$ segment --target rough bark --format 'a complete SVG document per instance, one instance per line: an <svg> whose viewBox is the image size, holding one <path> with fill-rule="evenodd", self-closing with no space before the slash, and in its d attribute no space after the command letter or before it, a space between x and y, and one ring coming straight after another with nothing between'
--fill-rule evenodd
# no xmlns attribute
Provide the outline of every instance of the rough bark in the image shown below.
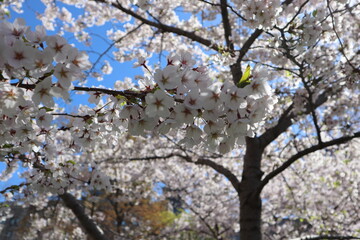
<svg viewBox="0 0 360 240"><path fill-rule="evenodd" d="M246 138L246 153L244 159L244 165L241 183L240 184L240 240L262 240L261 227L261 201L260 194L256 191L261 182L261 178L263 174L260 168L261 166L261 158L263 150L260 144L259 139L255 138Z"/></svg>

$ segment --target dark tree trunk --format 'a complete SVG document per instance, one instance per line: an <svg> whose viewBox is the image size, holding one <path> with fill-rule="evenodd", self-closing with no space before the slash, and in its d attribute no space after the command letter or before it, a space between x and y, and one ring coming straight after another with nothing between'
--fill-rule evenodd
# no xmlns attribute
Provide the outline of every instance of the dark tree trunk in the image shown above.
<svg viewBox="0 0 360 240"><path fill-rule="evenodd" d="M242 178L240 186L240 240L262 240L261 225L261 202L260 193L257 193L257 187L259 186L263 172L261 170L261 159L263 151L258 138L248 138L247 136L246 143L246 153L244 159L244 164Z"/></svg>

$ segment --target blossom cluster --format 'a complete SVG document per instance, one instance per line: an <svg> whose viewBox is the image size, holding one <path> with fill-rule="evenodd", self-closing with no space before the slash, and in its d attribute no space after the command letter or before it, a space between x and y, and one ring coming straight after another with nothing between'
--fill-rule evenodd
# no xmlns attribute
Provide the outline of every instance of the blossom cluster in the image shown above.
<svg viewBox="0 0 360 240"><path fill-rule="evenodd" d="M166 134L172 131L180 133L177 142L192 147L199 145L224 154L244 143L245 136L253 136L271 110L276 101L267 82L267 71L253 71L249 85L239 87L230 81L222 82L212 80L207 74L206 67L196 66L191 54L183 51L169 56L167 65L152 72L147 66L145 58L140 58L137 66L143 66L150 72L142 81L142 86L137 89L127 89L128 94L124 95L124 91L118 91L119 95L111 94L105 103L99 100L107 92L89 88L91 95L89 102L104 104L95 110L86 105L80 106L76 114L67 114L57 107L55 98L69 99L69 91L74 90L73 82L81 76L82 71L90 67L87 55L68 44L65 39L59 36L47 36L44 27L38 27L32 32L22 19L16 19L14 23L4 22L0 23L0 64L1 82L0 101L1 127L0 138L1 154L7 162L7 166L16 166L17 160L36 167L22 176L33 181L33 190L40 191L45 188L52 188L54 192L63 193L65 188L77 182L88 182L91 189L110 189L110 180L95 167L77 163L74 153L81 152L98 144L121 137L126 133L145 136L152 132ZM58 121L58 115L68 117L68 121ZM14 172L12 167L7 173Z"/></svg>
<svg viewBox="0 0 360 240"><path fill-rule="evenodd" d="M209 78L204 67L195 67L195 62L189 53L185 52L169 55L167 67L155 70L153 80L143 84L147 92L144 103L138 104L126 104L120 112L119 117L128 121L128 131L134 135L143 135L145 130L154 130L166 135L172 129L184 131L185 136L180 142L192 147L201 143L211 149L218 149L220 153L225 153L239 145L243 145L245 136L253 136L276 101L267 82L267 72L261 70L253 73L250 84L241 88L230 82L216 82ZM144 64L143 58L138 60Z"/></svg>
<svg viewBox="0 0 360 240"><path fill-rule="evenodd" d="M248 20L244 24L248 26L253 28L266 29L272 28L275 23L276 17L278 16L281 9L279 0L272 0L266 1L256 0L254 1L239 1L238 4L239 10L240 8L246 20Z"/></svg>
<svg viewBox="0 0 360 240"><path fill-rule="evenodd" d="M58 97L68 101L69 97L69 91L73 87L72 83L76 78L80 76L81 72L89 67L90 63L86 54L69 45L65 39L57 35L51 36L47 36L44 28L40 26L36 27L36 31L31 31L22 19L16 19L13 24L5 21L0 23L0 83L1 87L0 96L0 102L1 106L0 113L2 117L0 122L1 128L0 137L1 145L5 144L8 146L17 146L17 151L24 153L39 145L39 139L37 139L40 132L47 132L52 129L51 122L53 118L48 112L55 104L54 97Z"/></svg>

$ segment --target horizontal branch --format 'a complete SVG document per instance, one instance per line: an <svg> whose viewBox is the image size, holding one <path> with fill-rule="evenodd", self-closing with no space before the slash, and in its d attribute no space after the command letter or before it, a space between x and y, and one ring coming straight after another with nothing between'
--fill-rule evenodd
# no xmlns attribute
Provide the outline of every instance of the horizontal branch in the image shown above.
<svg viewBox="0 0 360 240"><path fill-rule="evenodd" d="M22 183L18 185L12 185L0 191L0 194L3 194L7 192L8 191L14 191L14 190L18 191L20 188L21 187L29 185L29 183Z"/></svg>
<svg viewBox="0 0 360 240"><path fill-rule="evenodd" d="M350 136L346 136L342 137L329 141L318 144L303 150L292 156L279 167L274 170L264 177L259 186L257 192L260 193L266 184L272 179L278 175L286 169L292 164L299 159L309 154L317 151L331 146L338 145L346 143L355 138L359 138L360 136L360 131L359 131Z"/></svg>
<svg viewBox="0 0 360 240"><path fill-rule="evenodd" d="M146 94L145 92L136 91L128 90L114 90L101 88L89 87L84 87L76 86L71 90L76 91L93 92L97 92L114 96L123 96L129 98L134 98L132 97L140 98L144 98ZM19 83L13 83L10 85L30 90L31 90L35 89L36 85L37 84L25 84L21 83L17 82Z"/></svg>
<svg viewBox="0 0 360 240"><path fill-rule="evenodd" d="M240 182L236 176L228 169L219 164L218 164L211 160L204 158L199 158L198 160L194 161L190 157L175 153L173 153L163 156L155 156L135 158L130 158L129 160L133 161L152 160L167 159L173 157L177 157L181 158L187 162L196 164L197 165L201 165L210 167L214 170L228 179L239 195L240 191Z"/></svg>
<svg viewBox="0 0 360 240"><path fill-rule="evenodd" d="M146 93L138 91L126 90L115 90L99 88L87 87L83 87L75 86L73 90L77 91L94 92L98 92L114 96L116 96L133 97L141 98L145 97Z"/></svg>

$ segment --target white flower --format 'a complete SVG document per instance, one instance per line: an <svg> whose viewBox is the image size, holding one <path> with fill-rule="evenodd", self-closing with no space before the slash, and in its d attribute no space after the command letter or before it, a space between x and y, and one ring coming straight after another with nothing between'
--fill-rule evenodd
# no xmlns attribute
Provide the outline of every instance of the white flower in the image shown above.
<svg viewBox="0 0 360 240"><path fill-rule="evenodd" d="M109 61L105 60L104 63L104 64L101 68L102 73L108 75L112 73L113 69L110 64Z"/></svg>
<svg viewBox="0 0 360 240"><path fill-rule="evenodd" d="M148 93L145 98L147 105L145 112L149 117L153 117L157 116L165 118L169 116L170 114L169 108L173 107L174 105L174 100L163 91L159 89L157 90L156 90L154 94Z"/></svg>
<svg viewBox="0 0 360 240"><path fill-rule="evenodd" d="M24 67L28 69L31 67L34 55L34 51L33 47L28 46L21 40L16 40L12 46L8 48L5 55L9 64L15 68L19 68Z"/></svg>
<svg viewBox="0 0 360 240"><path fill-rule="evenodd" d="M198 144L200 143L202 139L201 137L202 133L203 133L201 129L195 125L190 125L190 126L186 128L186 137L191 138L193 140L194 144Z"/></svg>
<svg viewBox="0 0 360 240"><path fill-rule="evenodd" d="M219 105L220 105L222 101L221 100L220 95L221 97L221 93L220 86L221 88L221 83L217 83L212 85L207 89L205 90L200 93L200 96L204 109L209 110L214 109Z"/></svg>
<svg viewBox="0 0 360 240"><path fill-rule="evenodd" d="M24 95L23 90L18 88L14 87L7 83L0 83L0 103L2 107L2 114L8 115L9 116L13 116L11 115L16 114L17 108L17 107L20 103L24 102L23 93Z"/></svg>
<svg viewBox="0 0 360 240"><path fill-rule="evenodd" d="M246 101L244 97L247 96L247 95L243 88L239 88L235 86L230 87L228 90L225 94L221 94L221 98L225 105L227 107L233 110L235 110L238 108L245 108L246 106Z"/></svg>
<svg viewBox="0 0 360 240"><path fill-rule="evenodd" d="M139 56L138 59L138 61L133 64L133 66L134 68L142 66L146 66L146 58L142 56Z"/></svg>
<svg viewBox="0 0 360 240"><path fill-rule="evenodd" d="M159 87L163 89L174 89L179 85L180 81L177 71L177 67L175 66L168 65L168 66L163 69L164 70L158 69L156 70L154 75L154 79L157 84L158 82Z"/></svg>
<svg viewBox="0 0 360 240"><path fill-rule="evenodd" d="M55 36L49 36L46 38L46 42L48 47L53 53L54 57L57 62L62 62L66 61L69 50L71 50L71 47L64 38L57 35L53 35Z"/></svg>
<svg viewBox="0 0 360 240"><path fill-rule="evenodd" d="M45 109L40 109L40 110L37 115L36 120L37 124L41 127L49 128L51 125L52 119L53 121L53 117L52 115L47 113Z"/></svg>
<svg viewBox="0 0 360 240"><path fill-rule="evenodd" d="M223 130L225 125L225 123L223 119L217 119L214 121L208 121L204 128L204 132L209 133L207 134L218 132Z"/></svg>
<svg viewBox="0 0 360 240"><path fill-rule="evenodd" d="M21 18L16 18L13 23L10 23L6 21L0 23L0 31L3 35L12 37L18 39L24 35L24 33L30 28L27 26L25 26L25 20Z"/></svg>
<svg viewBox="0 0 360 240"><path fill-rule="evenodd" d="M123 119L140 119L143 114L143 112L142 108L136 105L132 106L133 105L125 105L121 111L120 114L120 118Z"/></svg>
<svg viewBox="0 0 360 240"><path fill-rule="evenodd" d="M71 63L71 67L77 69L82 70L86 70L91 68L91 64L89 60L88 59L89 57L86 52L82 51L78 51L76 48L72 47L71 47L68 53L67 57L67 61ZM111 73L110 71L109 75ZM107 60L106 62L108 63Z"/></svg>
<svg viewBox="0 0 360 240"><path fill-rule="evenodd" d="M139 88L142 90L150 90L154 88L155 84L155 82L151 79L147 77L141 77L143 78L139 79Z"/></svg>
<svg viewBox="0 0 360 240"><path fill-rule="evenodd" d="M131 135L143 135L145 134L145 130L149 130L150 131L154 130L155 127L157 123L157 119L151 118L145 118L138 120L134 119L129 121L128 130Z"/></svg>
<svg viewBox="0 0 360 240"><path fill-rule="evenodd" d="M36 105L37 104L43 103L45 106L50 107L54 106L54 102L52 94L50 92L52 84L51 77L47 77L42 81L37 84L36 85L32 98L32 99Z"/></svg>
<svg viewBox="0 0 360 240"><path fill-rule="evenodd" d="M54 71L54 75L58 80L62 87L69 89L71 85L71 83L75 78L75 71L68 67L67 66L66 64L58 63L55 68Z"/></svg>
<svg viewBox="0 0 360 240"><path fill-rule="evenodd" d="M179 60L182 65L187 67L191 67L196 64L195 60L192 59L192 55L189 52L185 51L181 51L180 54L180 58Z"/></svg>
<svg viewBox="0 0 360 240"><path fill-rule="evenodd" d="M3 195L7 201L9 201L13 198L13 194L11 192L7 192L3 194Z"/></svg>
<svg viewBox="0 0 360 240"><path fill-rule="evenodd" d="M36 31L31 31L30 29L26 32L26 36L27 40L28 40L33 43L39 44L43 42L46 36L46 30L44 26L40 25L39 25L35 27Z"/></svg>
<svg viewBox="0 0 360 240"><path fill-rule="evenodd" d="M50 52L48 48L43 51L37 51L35 55L32 60L32 67L31 65L30 75L35 78L37 78L41 77L46 73L50 72L53 68L52 61L53 61L53 57L52 52Z"/></svg>
<svg viewBox="0 0 360 240"><path fill-rule="evenodd" d="M187 107L183 104L179 104L174 107L175 115L175 120L181 123L193 123L194 119L194 117L197 113L197 111L193 109Z"/></svg>
<svg viewBox="0 0 360 240"><path fill-rule="evenodd" d="M194 109L200 109L202 107L202 103L200 99L200 95L198 89L193 89L187 94L184 100L184 104L188 107Z"/></svg>
<svg viewBox="0 0 360 240"><path fill-rule="evenodd" d="M93 103L97 105L100 102L101 98L101 93L99 92L89 92L90 97L88 98L88 102L91 103Z"/></svg>
<svg viewBox="0 0 360 240"><path fill-rule="evenodd" d="M51 89L50 94L54 96L54 97L58 97L64 99L66 101L68 101L70 99L70 95L69 90L73 89L72 88L72 84L67 88L63 87L60 83L56 83Z"/></svg>
<svg viewBox="0 0 360 240"><path fill-rule="evenodd" d="M235 142L235 138L233 137L226 137L220 142L219 147L218 149L221 154L225 154L229 152L234 148Z"/></svg>

